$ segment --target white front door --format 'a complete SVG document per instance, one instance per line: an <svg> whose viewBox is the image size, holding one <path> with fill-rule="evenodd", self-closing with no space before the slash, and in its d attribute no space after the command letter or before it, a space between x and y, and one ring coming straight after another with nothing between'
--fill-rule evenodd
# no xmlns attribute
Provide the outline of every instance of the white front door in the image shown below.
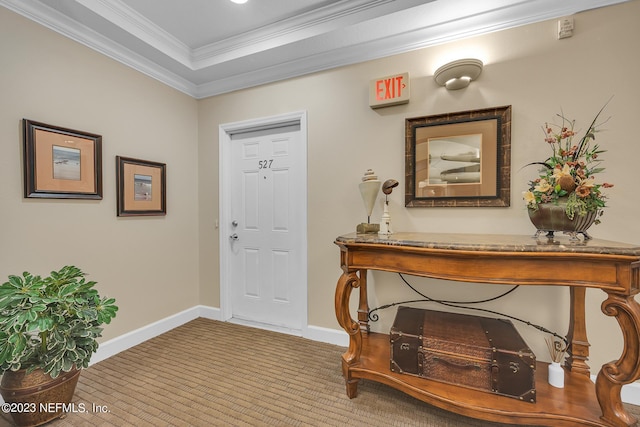
<svg viewBox="0 0 640 427"><path fill-rule="evenodd" d="M227 247L227 262L226 277L230 317L238 320L270 325L288 330L300 331L306 321L306 150L304 146L300 122L290 122L237 130L230 134L227 143L230 147L228 182L225 186L228 190L229 209L221 230L227 230L228 237L221 235Z"/></svg>

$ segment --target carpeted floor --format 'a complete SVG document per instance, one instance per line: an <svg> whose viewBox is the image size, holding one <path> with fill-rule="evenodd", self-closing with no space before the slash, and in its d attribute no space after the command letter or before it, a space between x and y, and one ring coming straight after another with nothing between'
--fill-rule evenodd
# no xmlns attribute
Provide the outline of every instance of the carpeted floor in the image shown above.
<svg viewBox="0 0 640 427"><path fill-rule="evenodd" d="M86 413L70 413L48 425L55 427L80 426L311 426L381 426L486 427L497 425L463 417L434 408L386 386L370 381L361 382L356 399L348 399L340 369L340 357L345 348L283 334L200 318L92 366L81 373L74 400L78 407L85 406ZM4 414L0 426L12 425ZM636 417L640 413L633 406Z"/></svg>

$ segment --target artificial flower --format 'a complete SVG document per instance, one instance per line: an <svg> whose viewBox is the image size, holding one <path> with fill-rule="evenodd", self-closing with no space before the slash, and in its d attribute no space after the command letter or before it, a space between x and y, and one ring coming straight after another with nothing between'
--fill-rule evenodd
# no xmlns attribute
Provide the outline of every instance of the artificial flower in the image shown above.
<svg viewBox="0 0 640 427"><path fill-rule="evenodd" d="M604 108L603 106L577 144L572 143L577 133L575 129L575 120L569 120L562 114L558 114L562 124L545 123L543 128L544 134L544 141L552 148L552 155L543 162L536 162L529 164L542 166L538 177L529 183L529 189L523 193L523 198L528 208L536 211L540 203L557 203L561 198L567 200L566 214L571 220L576 214L585 216L587 212L597 211L599 215L605 206L606 196L601 192L601 188L611 188L614 184L606 183L599 184L596 175L602 173L604 169L601 165L601 154L605 152L594 141L600 126L608 121L598 122L599 118Z"/></svg>

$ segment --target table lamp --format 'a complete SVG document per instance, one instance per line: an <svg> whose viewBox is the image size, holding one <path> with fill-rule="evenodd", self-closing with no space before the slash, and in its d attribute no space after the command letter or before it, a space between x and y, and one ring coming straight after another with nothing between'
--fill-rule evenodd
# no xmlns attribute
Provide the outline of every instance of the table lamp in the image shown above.
<svg viewBox="0 0 640 427"><path fill-rule="evenodd" d="M368 169L362 178L362 181L359 185L359 190L363 200L367 214L367 222L359 224L356 229L357 233L377 233L380 228L380 224L371 224L371 215L381 184L377 177L372 169Z"/></svg>

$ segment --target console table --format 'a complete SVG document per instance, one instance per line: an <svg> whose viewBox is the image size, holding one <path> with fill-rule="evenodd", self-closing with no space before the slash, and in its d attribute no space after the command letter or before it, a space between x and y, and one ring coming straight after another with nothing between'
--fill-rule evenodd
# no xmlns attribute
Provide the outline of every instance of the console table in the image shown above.
<svg viewBox="0 0 640 427"><path fill-rule="evenodd" d="M373 234L350 234L338 237L334 242L340 247L340 261L343 272L336 285L335 308L338 323L350 336L348 349L342 356L342 369L349 398L356 398L358 381L362 378L387 384L432 405L470 417L503 423L554 426L635 426L638 421L623 408L620 394L622 386L640 378L640 306L634 299L640 288L640 246L595 239L575 242L563 236L553 238L524 236L412 233L396 233L389 236ZM367 273L368 269L465 282L513 285L568 286L570 291L569 329L566 337L569 343L565 367L565 388L559 389L549 386L547 380L548 364L538 361L536 369L537 403L523 402L489 393L392 372L389 365L390 352L388 335L370 332L368 320ZM599 288L607 294L601 307L604 314L615 317L620 326L624 340L624 349L619 359L603 365L594 384L590 379L590 369L587 363L589 351L585 321L585 288ZM358 289L359 301L356 320L350 315L349 302L353 289Z"/></svg>

